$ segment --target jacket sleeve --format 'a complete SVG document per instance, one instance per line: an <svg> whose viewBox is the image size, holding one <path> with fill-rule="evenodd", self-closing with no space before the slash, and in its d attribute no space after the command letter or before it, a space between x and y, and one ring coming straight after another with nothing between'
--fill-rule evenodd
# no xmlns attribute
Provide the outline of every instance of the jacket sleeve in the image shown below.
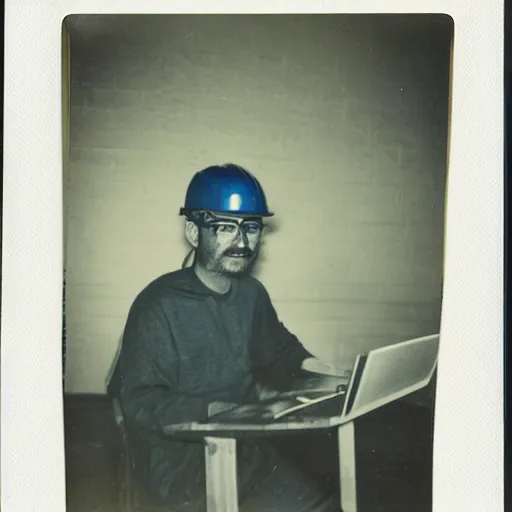
<svg viewBox="0 0 512 512"><path fill-rule="evenodd" d="M282 390L290 388L296 379L304 375L301 366L304 360L312 356L299 341L297 337L287 330L284 324L280 321L266 289L261 285L260 292L257 301L254 322L253 337L251 343L251 357L253 370L257 378L274 388Z"/></svg>
<svg viewBox="0 0 512 512"><path fill-rule="evenodd" d="M185 395L177 390L179 371L179 359L170 327L158 304L134 306L130 311L126 325L120 354L121 402L128 422L135 426L161 435L165 425L203 420L208 417L208 403L204 397Z"/></svg>

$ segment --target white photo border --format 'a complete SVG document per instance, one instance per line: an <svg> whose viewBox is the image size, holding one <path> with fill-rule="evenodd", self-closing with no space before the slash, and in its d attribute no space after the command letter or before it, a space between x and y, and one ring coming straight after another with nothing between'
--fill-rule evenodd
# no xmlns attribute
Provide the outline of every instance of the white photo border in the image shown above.
<svg viewBox="0 0 512 512"><path fill-rule="evenodd" d="M504 2L484 0L383 0L309 1L261 0L257 2L144 0L6 0L4 166L1 346L2 410L1 508L6 512L22 511L57 512L66 511L64 437L61 365L63 244L62 239L62 153L61 28L64 17L71 14L288 13L444 13L454 19L453 72L446 225L445 276L435 421L433 512L474 512L504 510L503 299L504 64Z"/></svg>

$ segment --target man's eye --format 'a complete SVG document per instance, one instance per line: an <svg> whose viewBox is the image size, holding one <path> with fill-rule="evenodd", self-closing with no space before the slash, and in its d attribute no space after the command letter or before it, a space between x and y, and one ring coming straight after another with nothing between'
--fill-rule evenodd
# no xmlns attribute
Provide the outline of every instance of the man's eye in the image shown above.
<svg viewBox="0 0 512 512"><path fill-rule="evenodd" d="M246 225L245 228L246 233L252 234L256 234L259 233L260 229L260 226L255 224L253 225Z"/></svg>
<svg viewBox="0 0 512 512"><path fill-rule="evenodd" d="M216 227L217 231L221 233L232 233L235 231L236 227L236 226L231 225L227 225L221 224Z"/></svg>

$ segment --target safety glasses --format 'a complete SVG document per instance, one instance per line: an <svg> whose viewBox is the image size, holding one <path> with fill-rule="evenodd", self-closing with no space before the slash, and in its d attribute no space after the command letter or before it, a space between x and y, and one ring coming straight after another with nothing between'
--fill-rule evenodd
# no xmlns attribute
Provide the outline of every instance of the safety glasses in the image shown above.
<svg viewBox="0 0 512 512"><path fill-rule="evenodd" d="M263 225L261 222L255 221L242 220L239 222L233 221L217 220L212 222L207 223L205 227L212 229L218 236L237 236L240 232L248 236L256 236L262 233Z"/></svg>
<svg viewBox="0 0 512 512"><path fill-rule="evenodd" d="M250 218L230 219L221 218L212 214L208 214L203 216L200 222L201 226L212 230L219 236L238 236L239 232L247 236L255 236L260 235L264 227L262 220L258 218L254 219Z"/></svg>

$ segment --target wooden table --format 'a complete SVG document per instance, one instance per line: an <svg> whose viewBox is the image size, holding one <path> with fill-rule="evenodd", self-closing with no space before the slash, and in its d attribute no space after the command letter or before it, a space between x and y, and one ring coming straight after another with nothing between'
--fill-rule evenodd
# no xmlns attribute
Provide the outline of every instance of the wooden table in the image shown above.
<svg viewBox="0 0 512 512"><path fill-rule="evenodd" d="M356 473L355 438L354 423L355 417L345 416L342 421L339 417L298 423L286 422L263 424L194 423L168 426L165 430L168 435L176 435L197 436L204 439L205 448L206 485L208 512L238 512L237 466L236 451L236 444L238 439L285 435L330 429L337 429L341 500L340 504L342 512L357 512Z"/></svg>

